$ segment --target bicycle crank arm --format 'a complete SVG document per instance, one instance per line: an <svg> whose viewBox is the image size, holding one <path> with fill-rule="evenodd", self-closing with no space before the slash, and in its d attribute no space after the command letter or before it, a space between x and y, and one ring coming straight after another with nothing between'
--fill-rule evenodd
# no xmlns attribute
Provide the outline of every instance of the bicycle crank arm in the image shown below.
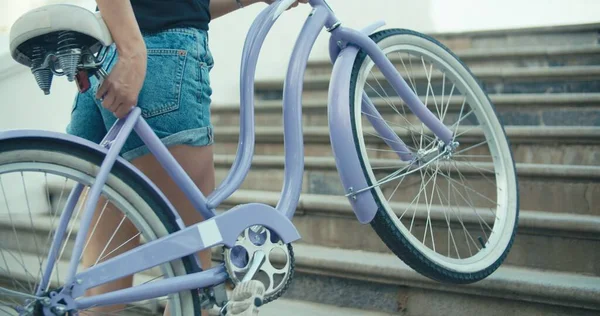
<svg viewBox="0 0 600 316"><path fill-rule="evenodd" d="M262 264L266 256L263 250L258 250L253 257L248 271L242 280L242 283L249 281L252 279Z"/></svg>

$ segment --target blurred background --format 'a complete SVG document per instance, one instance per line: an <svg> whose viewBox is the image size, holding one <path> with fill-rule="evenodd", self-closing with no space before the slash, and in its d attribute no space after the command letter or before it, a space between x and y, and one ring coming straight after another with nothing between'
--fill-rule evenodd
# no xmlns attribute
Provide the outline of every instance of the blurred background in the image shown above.
<svg viewBox="0 0 600 316"><path fill-rule="evenodd" d="M428 33L440 33L541 26L549 26L579 24L597 21L600 10L600 2L593 0L533 0L529 1L509 0L480 1L474 0L423 0L419 1L399 0L330 0L330 4L345 25L360 28L378 20L385 20L388 27L401 27ZM0 129L23 127L34 127L62 131L68 119L71 101L76 88L65 80L54 80L51 96L45 96L38 90L32 77L27 69L16 64L8 55L8 36L11 24L22 14L33 8L52 3L72 3L93 10L96 3L92 0L72 0L68 1L50 0L0 0L0 95L2 99L1 111L12 111L10 118L4 115L0 118ZM210 26L210 46L215 59L215 66L211 74L214 104L230 104L239 101L239 61L246 33L255 16L265 7L261 4L256 4L212 22ZM310 8L304 7L288 12L277 23L266 41L258 66L257 79L280 79L284 78L287 63L296 38ZM315 46L311 60L327 60L327 45L328 33L324 32ZM24 115L32 112L40 114L43 120L37 120L33 117L26 119Z"/></svg>

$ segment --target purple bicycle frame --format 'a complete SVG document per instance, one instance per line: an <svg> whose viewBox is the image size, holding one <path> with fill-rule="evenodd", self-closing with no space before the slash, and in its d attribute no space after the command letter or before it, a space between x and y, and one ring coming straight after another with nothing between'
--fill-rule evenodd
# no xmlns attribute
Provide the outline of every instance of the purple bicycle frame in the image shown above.
<svg viewBox="0 0 600 316"><path fill-rule="evenodd" d="M0 141L13 138L23 139L28 137L60 139L104 153L106 157L89 192L68 271L67 284L58 295L53 297L51 307L63 299L68 308L78 310L96 306L119 304L148 299L182 291L206 287L224 282L228 277L222 265L208 270L149 283L118 291L79 299L86 290L220 244L231 247L240 233L249 226L262 225L269 228L287 244L301 238L290 220L293 216L301 193L304 156L301 106L304 74L309 55L317 37L324 27L331 33L330 55L334 66L329 96L329 117L332 146L342 183L350 192L368 187L361 172L342 172L342 170L361 170L357 155L343 155L349 151L355 152L355 145L350 132L349 85L351 69L359 49L364 50L381 70L383 74L417 117L442 141L448 145L453 135L423 104L411 90L392 64L368 35L382 24L374 24L361 32L342 27L325 0L309 0L313 9L306 21L295 45L285 81L283 99L285 162L285 174L281 198L275 209L263 204L240 205L218 216L214 212L216 207L238 189L249 171L254 150L254 79L258 57L264 41L271 28L282 12L292 4L294 0L278 0L264 10L252 24L245 43L241 67L240 138L235 160L227 177L211 195L205 197L153 132L136 108L124 119L117 121L101 144L104 148L71 136L31 131L0 134ZM116 161L133 170L132 166L117 156L131 131L135 131L206 220L199 224L184 228L177 213L173 211L182 229L177 232L145 244L77 274L77 266L98 198L112 168ZM392 147L402 160L411 160L412 153L380 116L368 98L363 98L362 111L368 113L370 122L378 132L392 140ZM38 296L49 280L56 258L54 249L58 249L73 209L63 211L51 248L51 252L38 292ZM369 190L349 197L359 221L365 223L371 221L377 209ZM70 196L66 205L73 208L82 190L78 185Z"/></svg>

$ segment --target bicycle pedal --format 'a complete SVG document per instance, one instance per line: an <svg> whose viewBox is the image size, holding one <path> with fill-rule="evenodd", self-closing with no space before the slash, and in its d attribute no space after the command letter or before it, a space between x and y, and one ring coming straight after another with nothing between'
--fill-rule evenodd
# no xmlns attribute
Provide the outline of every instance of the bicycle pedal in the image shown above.
<svg viewBox="0 0 600 316"><path fill-rule="evenodd" d="M231 299L227 305L227 315L244 316L254 316L258 315L259 309L258 309L263 303L265 288L262 282L254 280L240 283L233 291Z"/></svg>

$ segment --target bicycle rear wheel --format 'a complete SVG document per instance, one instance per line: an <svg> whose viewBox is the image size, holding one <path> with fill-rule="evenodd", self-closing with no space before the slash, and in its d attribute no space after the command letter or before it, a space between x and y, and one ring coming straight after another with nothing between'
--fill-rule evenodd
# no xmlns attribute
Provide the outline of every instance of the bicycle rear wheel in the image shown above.
<svg viewBox="0 0 600 316"><path fill-rule="evenodd" d="M435 280L452 283L471 283L487 277L504 261L513 242L517 225L518 209L517 177L510 147L502 125L491 102L470 71L456 56L435 39L409 30L394 29L377 32L371 36L403 76L411 88L427 106L455 135L454 141L460 144L452 155L441 155L443 149L438 138L410 111L371 60L364 52L360 52L355 62L351 78L350 104L354 139L363 171L379 209L371 224L380 237L395 254L418 272ZM385 139L376 133L368 119L374 120L361 107L363 91L367 94L382 118L403 141L424 167L420 168L400 160L397 153L386 144L393 140Z"/></svg>
<svg viewBox="0 0 600 316"><path fill-rule="evenodd" d="M75 208L58 254L58 261L53 270L49 285L42 290L46 293L58 290L64 285L67 269L83 209L83 200L94 180L104 156L77 144L27 139L0 142L0 312L12 315L24 312L29 303L26 298L15 294L35 294L48 258L49 250L62 211L72 187L78 183L84 186L79 203ZM89 228L87 248L93 238L109 238L90 266L94 265L121 252L125 249L134 247L145 241L154 240L179 230L175 220L165 204L143 180L117 161L102 191L102 199L97 208L97 216ZM142 312L162 315L162 310L168 301L171 315L200 315L198 290L191 290L148 301L133 303L120 310L98 313L102 315L130 315ZM133 286L194 272L194 257L188 256L133 275ZM109 216L117 217L117 224L111 232L104 232L104 237L99 237L102 233L95 228ZM124 231L126 225L133 225L137 231L125 241L116 242L120 233ZM30 304L33 315L39 314L39 306ZM97 314L92 310L82 310L80 314ZM85 269L81 260L78 271ZM2 288L13 292L9 295Z"/></svg>

